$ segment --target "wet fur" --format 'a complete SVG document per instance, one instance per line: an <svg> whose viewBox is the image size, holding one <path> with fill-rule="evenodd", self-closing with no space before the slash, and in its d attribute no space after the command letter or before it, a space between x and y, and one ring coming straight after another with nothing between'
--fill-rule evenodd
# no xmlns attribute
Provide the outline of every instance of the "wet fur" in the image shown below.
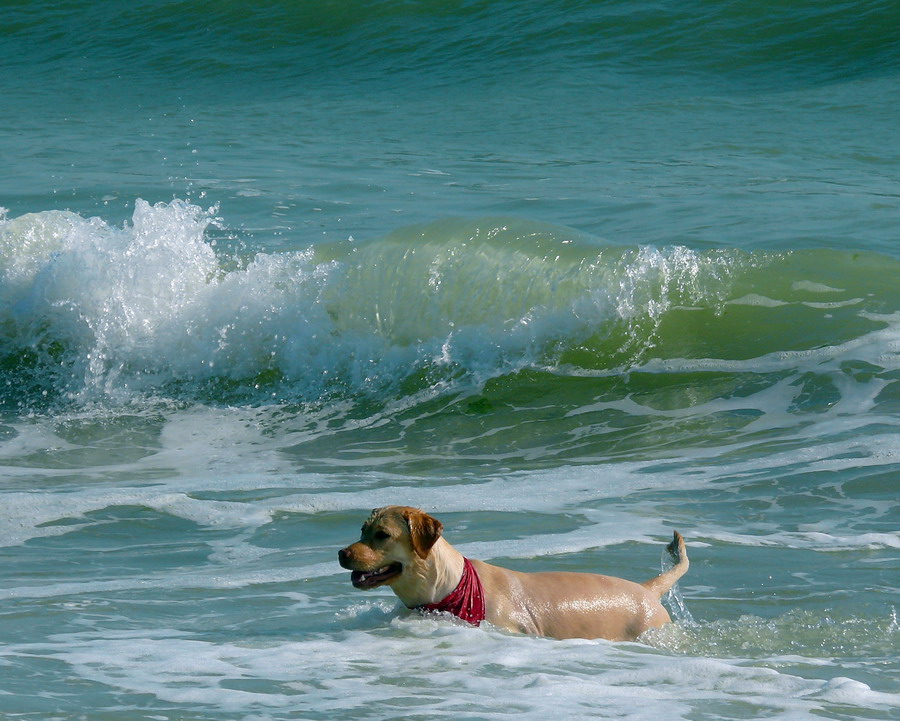
<svg viewBox="0 0 900 721"><path fill-rule="evenodd" d="M689 563L683 537L676 531L668 549L676 564L673 568L644 583L635 583L624 579L596 574L561 572L522 573L472 559L473 564L483 584L487 611L486 622L509 631L558 638L603 638L616 641L633 640L646 630L668 623L671 619L659 600L688 570ZM405 506L389 506L375 509L363 525L360 540L339 551L339 564L353 572L354 586L365 589L388 585L406 606L411 608L440 601L455 589L462 575L463 556L442 537L443 527L440 521L419 509Z"/></svg>

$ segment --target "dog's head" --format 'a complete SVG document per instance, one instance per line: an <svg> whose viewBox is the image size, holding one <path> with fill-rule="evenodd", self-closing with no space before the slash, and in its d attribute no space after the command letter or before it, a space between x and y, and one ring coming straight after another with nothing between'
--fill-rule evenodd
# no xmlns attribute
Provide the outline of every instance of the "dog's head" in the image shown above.
<svg viewBox="0 0 900 721"><path fill-rule="evenodd" d="M438 520L417 508L401 506L389 506L374 509L362 527L360 540L338 552L340 566L352 571L351 580L356 588L368 590L385 584L389 585L401 577L405 569L415 565L425 559L441 535L444 526Z"/></svg>

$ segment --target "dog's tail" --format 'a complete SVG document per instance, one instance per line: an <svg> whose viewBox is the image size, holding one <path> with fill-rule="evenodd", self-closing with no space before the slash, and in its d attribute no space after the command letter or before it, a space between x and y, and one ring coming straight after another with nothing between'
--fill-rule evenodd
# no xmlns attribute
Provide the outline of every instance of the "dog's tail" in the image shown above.
<svg viewBox="0 0 900 721"><path fill-rule="evenodd" d="M689 569L689 562L684 539L679 532L675 530L673 540L665 547L675 564L672 568L662 573L658 577L640 584L659 597L661 597L671 589L675 584Z"/></svg>

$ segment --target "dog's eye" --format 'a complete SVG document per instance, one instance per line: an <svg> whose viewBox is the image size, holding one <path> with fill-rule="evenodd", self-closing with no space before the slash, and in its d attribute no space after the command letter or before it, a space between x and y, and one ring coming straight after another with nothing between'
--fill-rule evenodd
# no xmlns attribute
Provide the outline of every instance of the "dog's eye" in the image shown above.
<svg viewBox="0 0 900 721"><path fill-rule="evenodd" d="M378 530L374 535L374 539L382 541L390 538L390 534L382 530Z"/></svg>

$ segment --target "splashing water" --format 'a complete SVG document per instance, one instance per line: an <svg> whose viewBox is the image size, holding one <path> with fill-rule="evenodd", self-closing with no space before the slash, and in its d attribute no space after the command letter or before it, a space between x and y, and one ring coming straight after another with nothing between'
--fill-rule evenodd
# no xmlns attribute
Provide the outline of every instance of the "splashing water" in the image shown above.
<svg viewBox="0 0 900 721"><path fill-rule="evenodd" d="M670 612L673 621L684 626L696 626L697 624L687 606L678 583L676 582L667 593L663 595L662 602ZM660 565L660 572L664 573L672 569L675 565L675 560L670 552L666 548L661 552Z"/></svg>

